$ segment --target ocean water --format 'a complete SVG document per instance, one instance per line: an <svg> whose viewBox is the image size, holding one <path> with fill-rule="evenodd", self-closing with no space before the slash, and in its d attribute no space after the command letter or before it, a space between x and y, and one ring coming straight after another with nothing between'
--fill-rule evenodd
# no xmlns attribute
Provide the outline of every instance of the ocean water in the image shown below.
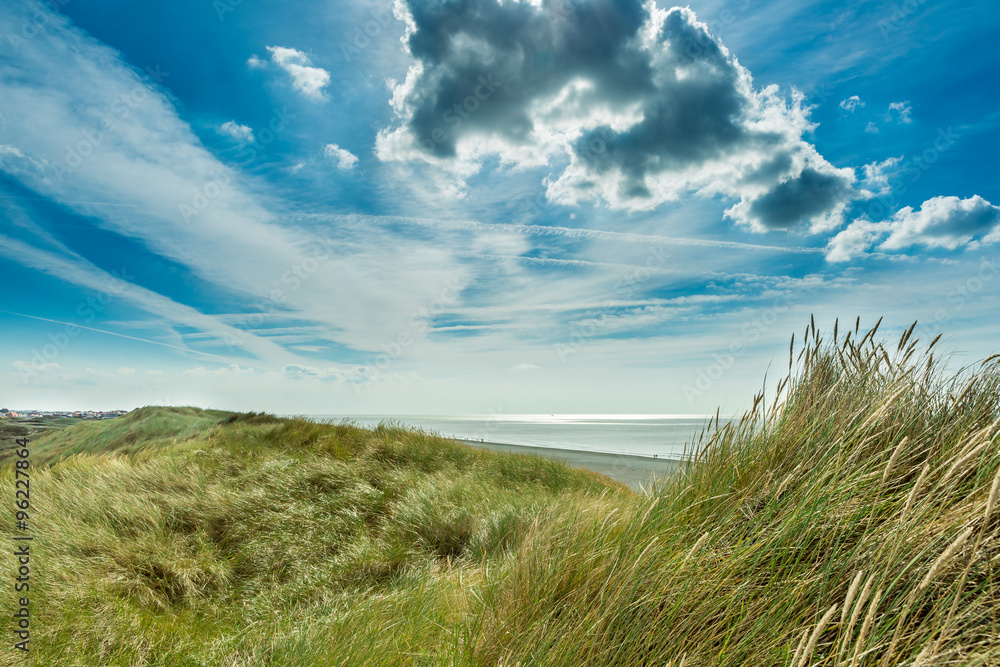
<svg viewBox="0 0 1000 667"><path fill-rule="evenodd" d="M430 431L450 438L497 443L650 457L679 458L697 442L698 435L711 418L707 415L587 414L496 414L439 416L415 415L308 415L312 419L335 421L347 420L369 428L383 422L393 422Z"/></svg>

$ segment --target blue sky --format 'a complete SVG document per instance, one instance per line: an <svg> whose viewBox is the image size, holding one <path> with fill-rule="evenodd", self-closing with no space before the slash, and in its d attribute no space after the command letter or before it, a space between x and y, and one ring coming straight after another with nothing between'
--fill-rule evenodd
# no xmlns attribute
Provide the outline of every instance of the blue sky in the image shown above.
<svg viewBox="0 0 1000 667"><path fill-rule="evenodd" d="M1000 229L995 157L1000 150L999 54L994 47L1000 16L989 2L695 2L685 8L623 0L258 2L191 0L163 3L1 0L0 5L0 261L5 295L0 306L0 404L13 408L130 408L147 404L181 404L287 413L386 414L573 412L696 413L740 411L765 381L784 372L789 337L810 322L831 331L835 318L900 331L917 319L923 340L940 333L957 366L995 353Z"/></svg>

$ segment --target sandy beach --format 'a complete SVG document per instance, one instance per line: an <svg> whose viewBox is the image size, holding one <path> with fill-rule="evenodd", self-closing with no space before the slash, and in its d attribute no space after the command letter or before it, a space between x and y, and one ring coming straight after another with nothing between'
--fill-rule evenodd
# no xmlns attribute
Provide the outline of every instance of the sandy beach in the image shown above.
<svg viewBox="0 0 1000 667"><path fill-rule="evenodd" d="M592 470L606 475L627 485L638 492L648 489L655 480L670 474L678 467L679 461L675 459L657 458L620 454L506 444L462 439L461 442L476 447L497 451L520 454L529 454L546 457L565 462L572 466Z"/></svg>

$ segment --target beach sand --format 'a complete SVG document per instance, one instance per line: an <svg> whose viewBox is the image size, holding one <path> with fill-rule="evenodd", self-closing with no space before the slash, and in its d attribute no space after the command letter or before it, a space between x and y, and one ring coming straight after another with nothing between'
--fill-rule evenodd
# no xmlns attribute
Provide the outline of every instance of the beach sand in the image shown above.
<svg viewBox="0 0 1000 667"><path fill-rule="evenodd" d="M532 454L565 462L572 466L592 470L606 475L627 485L638 492L649 489L654 480L665 477L677 469L679 461L675 459L657 458L620 454L517 445L469 440L459 440L465 444L489 450L520 454Z"/></svg>

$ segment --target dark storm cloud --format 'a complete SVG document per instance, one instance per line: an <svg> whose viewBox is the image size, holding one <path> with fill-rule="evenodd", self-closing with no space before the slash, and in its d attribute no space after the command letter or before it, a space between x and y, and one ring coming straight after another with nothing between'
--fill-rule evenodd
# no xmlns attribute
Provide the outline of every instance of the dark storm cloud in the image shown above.
<svg viewBox="0 0 1000 667"><path fill-rule="evenodd" d="M748 73L687 9L663 10L632 0L563 0L535 5L523 2L480 0L407 1L407 47L416 62L405 82L396 87L394 104L401 123L380 133L377 152L382 159L423 159L440 165L469 164L478 156L494 154L515 165L542 165L559 156L570 164L549 183L548 197L566 204L582 199L603 200L618 208L649 208L691 192L726 195L740 201L727 214L758 229L790 228L798 223L833 225L852 195L853 172L835 169L800 137L809 126L800 98L789 103L774 90L756 91Z"/></svg>
<svg viewBox="0 0 1000 667"><path fill-rule="evenodd" d="M765 227L776 229L788 229L832 209L838 204L851 196L852 190L849 183L838 174L825 174L806 167L798 177L790 179L775 186L765 194L752 201L749 207L749 216Z"/></svg>
<svg viewBox="0 0 1000 667"><path fill-rule="evenodd" d="M647 56L630 43L648 16L639 2L603 0L575 5L575 10L564 17L553 5L545 11L520 2L500 4L494 0L466 0L455 2L409 3L414 27L407 40L411 54L425 67L406 100L413 112L406 125L427 152L440 156L455 156L455 141L463 135L495 133L514 143L530 142L534 124L529 111L534 102L546 99L576 77L594 84L593 98L629 100L653 90Z"/></svg>

